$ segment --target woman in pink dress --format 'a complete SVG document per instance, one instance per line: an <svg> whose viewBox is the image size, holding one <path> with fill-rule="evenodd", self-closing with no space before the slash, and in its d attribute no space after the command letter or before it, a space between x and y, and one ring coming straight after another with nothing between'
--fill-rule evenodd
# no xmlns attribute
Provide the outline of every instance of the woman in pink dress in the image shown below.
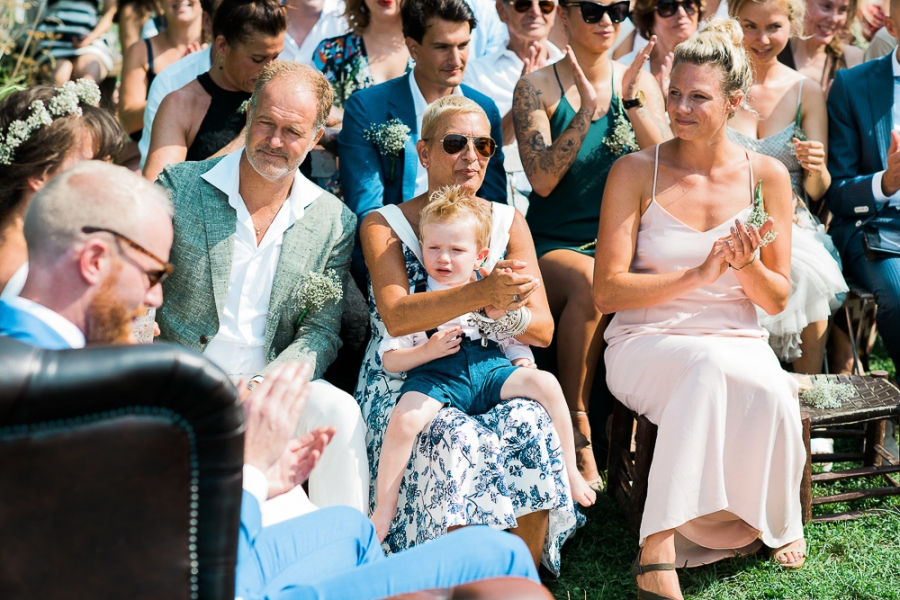
<svg viewBox="0 0 900 600"><path fill-rule="evenodd" d="M609 389L627 406L659 426L640 534L642 550L634 564L641 598L682 598L674 566L696 566L766 546L773 548L775 557L785 568L799 568L805 557L799 491L805 460L795 380L782 370L757 319L754 303L771 315L785 309L790 291L791 183L787 170L777 159L747 151L727 139L726 127L752 82L752 71L741 44L742 32L735 21L715 18L705 30L676 49L666 105L675 139L619 159L611 171L602 205L594 283L595 302L603 313L617 313L606 332ZM761 181L767 220L753 228L754 192Z"/></svg>

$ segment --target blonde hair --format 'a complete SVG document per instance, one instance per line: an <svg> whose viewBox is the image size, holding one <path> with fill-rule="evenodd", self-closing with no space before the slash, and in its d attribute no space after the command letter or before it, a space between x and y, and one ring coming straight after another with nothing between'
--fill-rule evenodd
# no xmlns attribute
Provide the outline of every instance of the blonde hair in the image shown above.
<svg viewBox="0 0 900 600"><path fill-rule="evenodd" d="M748 57L742 43L743 35L741 27L735 19L715 18L709 21L706 28L690 39L678 45L675 50L672 69L682 62L699 66L712 65L720 69L723 94L729 99L741 91L745 97L753 81L753 71ZM746 101L742 101L742 105L746 105Z"/></svg>
<svg viewBox="0 0 900 600"><path fill-rule="evenodd" d="M474 101L464 96L456 95L447 95L430 104L423 116L422 122L421 139L428 141L434 139L444 118L449 118L458 114L481 114L487 121L487 116L483 109Z"/></svg>
<svg viewBox="0 0 900 600"><path fill-rule="evenodd" d="M334 94L331 85L320 71L309 66L297 62L276 60L266 66L259 75L249 102L251 117L255 116L259 103L259 98L267 84L279 77L287 77L302 84L315 94L317 105L316 119L314 125L316 133L324 128L334 100Z"/></svg>
<svg viewBox="0 0 900 600"><path fill-rule="evenodd" d="M478 250L489 247L490 243L492 223L492 212L485 202L480 201L458 185L453 185L441 188L433 193L429 202L422 210L419 224L420 238L424 243L424 230L427 224L442 223L471 218L474 224L474 232Z"/></svg>
<svg viewBox="0 0 900 600"><path fill-rule="evenodd" d="M729 0L728 4L729 14L734 19L739 18L739 14L743 7L750 3L763 4L771 2L783 9L787 12L791 28L791 37L803 37L803 31L804 19L806 11L806 4L804 0Z"/></svg>

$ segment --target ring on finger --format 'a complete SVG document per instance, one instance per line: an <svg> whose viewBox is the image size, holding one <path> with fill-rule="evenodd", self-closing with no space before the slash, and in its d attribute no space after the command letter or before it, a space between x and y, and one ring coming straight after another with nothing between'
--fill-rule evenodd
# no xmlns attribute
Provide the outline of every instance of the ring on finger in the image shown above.
<svg viewBox="0 0 900 600"><path fill-rule="evenodd" d="M521 300L519 295L518 294L514 294L513 298L516 303L520 302Z"/></svg>

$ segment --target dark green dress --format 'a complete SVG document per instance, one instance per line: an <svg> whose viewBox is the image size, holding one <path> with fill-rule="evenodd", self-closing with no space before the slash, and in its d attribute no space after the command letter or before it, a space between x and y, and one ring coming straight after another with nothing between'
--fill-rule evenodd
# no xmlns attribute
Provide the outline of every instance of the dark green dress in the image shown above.
<svg viewBox="0 0 900 600"><path fill-rule="evenodd" d="M622 156L638 149L627 116L613 88L610 108L605 115L591 124L574 163L548 196L541 196L532 190L526 218L532 233L538 258L555 249L568 249L593 256L599 221L601 202L608 174L614 162ZM554 71L563 97L549 121L553 140L562 134L576 113L567 100L554 64ZM623 143L624 132L623 125L632 136L627 143ZM616 125L621 119L620 134L615 136Z"/></svg>

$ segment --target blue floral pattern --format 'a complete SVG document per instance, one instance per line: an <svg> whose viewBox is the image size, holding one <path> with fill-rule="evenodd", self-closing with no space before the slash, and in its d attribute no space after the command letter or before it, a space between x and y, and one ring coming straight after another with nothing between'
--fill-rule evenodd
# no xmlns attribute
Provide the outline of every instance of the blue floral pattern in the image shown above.
<svg viewBox="0 0 900 600"><path fill-rule="evenodd" d="M559 574L561 546L585 520L583 514L575 512L564 464L560 441L548 415L538 403L521 398L503 402L484 415L469 416L454 408L444 408L417 439L400 488L399 510L384 544L385 552L397 552L442 535L453 525L484 524L500 529L516 527L516 518L536 511L549 510L550 522L541 562L554 574ZM369 282L369 309L372 333L357 386L356 397L368 428L367 446L372 486L370 490L370 512L374 509L378 462L383 436L404 380L384 370L377 349L386 332L376 307ZM403 245L411 293L426 277L426 273L413 252Z"/></svg>

